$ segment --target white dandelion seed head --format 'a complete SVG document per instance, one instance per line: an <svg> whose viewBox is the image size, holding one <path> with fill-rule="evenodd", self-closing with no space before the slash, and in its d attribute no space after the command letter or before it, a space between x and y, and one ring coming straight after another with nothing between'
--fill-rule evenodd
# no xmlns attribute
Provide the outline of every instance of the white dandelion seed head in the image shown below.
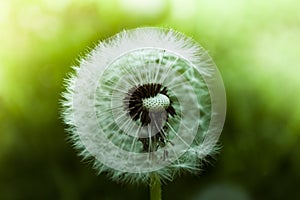
<svg viewBox="0 0 300 200"><path fill-rule="evenodd" d="M100 172L108 172L113 180L138 181L147 181L151 172L155 171L163 179L171 179L178 170L199 171L199 162L215 152L215 147L224 123L226 106L225 97L225 92L221 77L215 65L205 50L191 39L178 32L169 29L155 28L139 28L120 33L98 44L96 48L84 59L82 59L74 75L67 80L67 91L63 94L64 120L71 127L70 134L75 146L84 158L93 158L95 168Z"/></svg>

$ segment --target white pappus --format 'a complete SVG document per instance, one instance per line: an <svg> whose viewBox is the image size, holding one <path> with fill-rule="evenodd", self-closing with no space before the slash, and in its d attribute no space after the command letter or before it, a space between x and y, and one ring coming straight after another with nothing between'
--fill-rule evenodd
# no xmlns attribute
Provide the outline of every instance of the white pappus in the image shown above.
<svg viewBox="0 0 300 200"><path fill-rule="evenodd" d="M66 90L63 94L63 110L62 115L65 123L69 125L70 138L84 159L93 159L94 167L100 172L106 172L113 180L131 182L148 182L150 175L154 172L163 180L171 180L178 171L185 170L195 173L201 169L201 163L206 157L216 152L216 144L224 124L226 107L225 92L221 77L214 63L205 50L193 40L180 33L170 29L146 27L121 32L110 38L101 42L81 61L74 74L66 80Z"/></svg>

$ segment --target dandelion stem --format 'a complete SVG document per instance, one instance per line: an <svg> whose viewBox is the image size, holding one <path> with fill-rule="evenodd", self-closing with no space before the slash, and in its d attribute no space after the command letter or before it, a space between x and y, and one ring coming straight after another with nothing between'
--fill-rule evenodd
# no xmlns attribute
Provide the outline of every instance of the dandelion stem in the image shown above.
<svg viewBox="0 0 300 200"><path fill-rule="evenodd" d="M150 199L153 200L161 200L161 181L159 175L156 173L152 173L150 176Z"/></svg>

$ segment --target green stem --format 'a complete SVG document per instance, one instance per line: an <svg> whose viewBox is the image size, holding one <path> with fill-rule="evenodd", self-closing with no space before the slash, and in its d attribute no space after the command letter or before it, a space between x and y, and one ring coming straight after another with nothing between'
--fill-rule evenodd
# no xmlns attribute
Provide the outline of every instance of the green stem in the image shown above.
<svg viewBox="0 0 300 200"><path fill-rule="evenodd" d="M155 173L152 173L150 176L150 199L153 200L161 200L161 181L159 175Z"/></svg>

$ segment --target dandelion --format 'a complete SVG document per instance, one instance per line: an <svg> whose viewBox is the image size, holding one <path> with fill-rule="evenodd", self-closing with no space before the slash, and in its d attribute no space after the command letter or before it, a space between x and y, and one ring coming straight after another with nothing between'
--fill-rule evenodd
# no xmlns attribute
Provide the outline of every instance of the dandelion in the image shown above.
<svg viewBox="0 0 300 200"><path fill-rule="evenodd" d="M150 184L153 198L160 194L160 180L173 180L175 175L182 171L197 172L201 169L201 164L207 156L216 153L216 143L221 132L225 117L225 92L220 75L212 60L204 49L190 38L174 30L159 28L139 28L120 33L98 44L86 58L81 60L79 67L74 67L75 72L67 81L67 90L63 95L63 117L66 124L70 125L70 138L84 159L93 159L95 168L99 173L106 172L113 180L136 183L145 182Z"/></svg>

